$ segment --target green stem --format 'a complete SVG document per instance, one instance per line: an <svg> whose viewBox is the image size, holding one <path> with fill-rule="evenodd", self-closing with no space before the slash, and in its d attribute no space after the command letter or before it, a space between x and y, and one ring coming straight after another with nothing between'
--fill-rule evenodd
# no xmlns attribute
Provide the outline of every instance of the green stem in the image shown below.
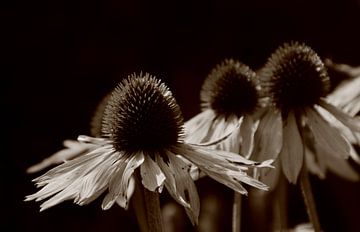
<svg viewBox="0 0 360 232"><path fill-rule="evenodd" d="M321 230L320 222L318 216L315 203L314 197L312 193L312 190L308 175L308 173L305 164L304 164L303 168L300 174L300 184L301 190L308 215L310 220L313 225L314 229L316 232L320 232Z"/></svg>
<svg viewBox="0 0 360 232"><path fill-rule="evenodd" d="M240 232L241 230L241 209L242 197L240 193L234 192L233 210L232 221L232 231L235 232Z"/></svg>
<svg viewBox="0 0 360 232"><path fill-rule="evenodd" d="M134 209L139 225L141 232L160 232L164 231L162 220L161 208L160 207L159 193L150 191L145 188L141 183L140 176L138 172L136 182L136 186L133 198L133 203Z"/></svg>

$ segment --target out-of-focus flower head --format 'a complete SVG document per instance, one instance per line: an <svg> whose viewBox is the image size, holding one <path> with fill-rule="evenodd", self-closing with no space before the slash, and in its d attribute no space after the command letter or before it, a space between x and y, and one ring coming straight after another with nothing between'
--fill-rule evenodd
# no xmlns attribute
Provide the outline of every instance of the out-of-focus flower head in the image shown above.
<svg viewBox="0 0 360 232"><path fill-rule="evenodd" d="M290 183L296 183L301 169L305 164L309 171L323 178L328 169L351 180L358 180L358 175L347 163L346 159L351 156L355 161L360 162L359 158L350 143L339 130L330 124L330 120L336 120L352 131L360 131L360 122L334 106L328 103L325 98L329 92L330 83L327 71L318 55L307 45L296 42L280 46L271 56L265 65L258 73L264 93L268 98L268 109L259 123L255 137L252 159L257 160L263 160L271 158L276 158L278 167L275 172L269 173L262 172L260 179L275 186L279 172L281 169Z"/></svg>
<svg viewBox="0 0 360 232"><path fill-rule="evenodd" d="M272 161L256 162L250 161L233 153L213 150L190 144L183 141L183 120L180 109L168 88L162 82L148 74L138 76L134 74L121 82L113 92L105 108L102 119L101 138L80 136L77 141L94 146L87 153L64 163L52 169L43 175L35 179L36 185L43 188L34 194L27 196L26 200L42 200L48 198L41 206L41 211L67 200L73 199L75 203L81 205L88 204L102 194L106 193L102 203L102 209L108 209L116 202L122 207L127 208L131 193L130 189L133 184L135 170L144 187L150 191L161 192L164 185L175 200L184 207L193 224L197 222L199 213L199 199L195 185L189 174L189 163L193 163L207 175L240 193L247 193L241 183L242 182L261 189L267 189L266 185L248 176L245 172L249 167L269 167Z"/></svg>
<svg viewBox="0 0 360 232"><path fill-rule="evenodd" d="M256 126L257 116L256 112L261 107L260 84L255 72L246 65L232 59L227 59L215 67L204 82L200 95L203 111L185 123L186 135L186 141L194 143L204 143L225 137L231 134L228 138L213 146L218 149L239 153L246 157L249 156L253 145L253 137Z"/></svg>

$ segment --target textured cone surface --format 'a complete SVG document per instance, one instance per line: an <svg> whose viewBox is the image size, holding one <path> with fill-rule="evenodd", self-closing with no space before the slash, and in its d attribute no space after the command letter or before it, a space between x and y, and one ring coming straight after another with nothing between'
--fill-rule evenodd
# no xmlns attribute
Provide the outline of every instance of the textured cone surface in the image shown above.
<svg viewBox="0 0 360 232"><path fill-rule="evenodd" d="M113 141L115 149L129 152L144 151L151 151L165 149L172 145L176 144L183 133L183 119L179 107L171 93L165 85L155 78L147 74L138 76L134 74L122 81L113 92L106 107L104 114L102 129L103 136L108 137Z"/></svg>

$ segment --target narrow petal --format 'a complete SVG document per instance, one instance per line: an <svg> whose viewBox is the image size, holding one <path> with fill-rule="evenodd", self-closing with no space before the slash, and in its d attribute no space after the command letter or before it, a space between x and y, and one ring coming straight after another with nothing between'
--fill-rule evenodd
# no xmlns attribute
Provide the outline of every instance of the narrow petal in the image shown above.
<svg viewBox="0 0 360 232"><path fill-rule="evenodd" d="M167 174L173 175L174 179L171 181L175 181L175 185L176 189L174 189L174 183L169 183L169 189L167 184L164 185L168 188L170 194L178 201L182 202L183 199L190 206L185 208L186 212L190 219L193 224L197 224L200 211L200 202L196 187L188 172L189 166L180 159L170 152L168 152L165 154L167 157L167 162L163 162L165 157L161 157L158 153L158 159L161 163L161 168L163 168L164 173L169 173Z"/></svg>
<svg viewBox="0 0 360 232"><path fill-rule="evenodd" d="M223 151L203 149L197 149L195 150L184 145L181 147L177 148L175 152L183 156L188 159L200 168L203 172L216 180L221 183L231 188L235 191L245 194L246 190L243 188L239 182L243 182L252 186L266 190L267 186L260 182L250 177L241 169L246 170L249 166L253 167L257 167L257 164L264 165L268 167L273 167L269 164L272 162L257 163L246 159L237 154L232 153ZM233 163L224 158L224 156L229 157L237 161L241 161L241 165ZM242 158L234 158L236 157L240 157Z"/></svg>
<svg viewBox="0 0 360 232"><path fill-rule="evenodd" d="M360 120L359 120L348 115L343 112L332 105L323 100L318 104L322 107L328 111L341 122L346 126L355 131L360 132Z"/></svg>
<svg viewBox="0 0 360 232"><path fill-rule="evenodd" d="M254 138L254 148L251 157L254 161L255 160L261 161L269 159L276 159L282 147L283 136L282 133L282 121L280 112L273 110L268 110L260 121L256 132Z"/></svg>
<svg viewBox="0 0 360 232"><path fill-rule="evenodd" d="M73 159L87 152L92 148L95 146L91 144L86 144L80 143L76 141L70 140L66 140L65 139L64 144L67 148L61 150L46 158L39 163L36 164L32 166L27 169L27 173L34 173L40 171L53 165L63 163L64 161Z"/></svg>
<svg viewBox="0 0 360 232"><path fill-rule="evenodd" d="M305 110L306 114L306 123L310 128L314 136L316 144L316 150L323 150L328 153L340 158L348 158L350 155L351 146L347 140L342 136L338 130L327 123L314 109L309 108Z"/></svg>
<svg viewBox="0 0 360 232"><path fill-rule="evenodd" d="M122 171L122 166L119 166L119 171L110 182L109 189L109 193L105 197L102 204L102 208L105 210L109 209L115 202L115 201L119 203L123 208L127 208L128 204L128 200L127 194L130 181L132 175L135 169L139 167L144 161L144 156L142 152L139 152L134 155L130 157L126 164L125 168Z"/></svg>
<svg viewBox="0 0 360 232"><path fill-rule="evenodd" d="M298 176L302 167L304 159L303 155L304 153L304 146L302 142L301 136L299 132L295 116L293 112L290 112L287 119L284 123L283 134L283 144L282 149L280 153L281 164L285 175L290 183L296 184Z"/></svg>
<svg viewBox="0 0 360 232"><path fill-rule="evenodd" d="M252 116L248 115L243 116L243 120L240 127L241 141L241 147L240 154L245 157L248 158L250 157L254 144L254 133L256 129L255 123L253 120Z"/></svg>
<svg viewBox="0 0 360 232"><path fill-rule="evenodd" d="M144 163L141 165L140 170L141 175L142 179L142 183L144 187L151 191L160 190L165 180L165 175L164 175L159 167L152 159L148 154L145 158Z"/></svg>

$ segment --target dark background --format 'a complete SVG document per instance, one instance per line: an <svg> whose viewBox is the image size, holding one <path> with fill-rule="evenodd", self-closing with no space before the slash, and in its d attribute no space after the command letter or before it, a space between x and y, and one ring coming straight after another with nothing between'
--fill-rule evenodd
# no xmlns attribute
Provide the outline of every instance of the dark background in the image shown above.
<svg viewBox="0 0 360 232"><path fill-rule="evenodd" d="M55 1L44 2L34 1L14 2L5 0L0 3L2 48L2 64L4 73L1 77L1 120L2 124L0 181L1 187L0 220L0 231L125 231L134 230L135 220L132 215L116 206L104 212L100 209L100 200L82 208L67 202L39 214L39 203L23 202L24 196L34 192L35 188L30 181L37 175L26 175L25 169L61 148L62 140L75 137L80 134L89 134L89 121L99 100L114 87L119 80L134 72L148 72L164 80L172 90L187 119L199 112L199 92L202 82L211 69L225 58L236 58L257 70L263 64L274 49L284 42L294 40L305 42L323 57L329 57L338 62L360 65L360 2L355 0L327 1L288 1L284 0L272 1L253 0L249 1L149 1L145 2L108 0L100 1ZM359 183L350 183L331 175L328 181L314 181L321 221L326 231L358 231L360 200ZM295 201L293 210L302 207ZM296 222L304 220L300 218Z"/></svg>

